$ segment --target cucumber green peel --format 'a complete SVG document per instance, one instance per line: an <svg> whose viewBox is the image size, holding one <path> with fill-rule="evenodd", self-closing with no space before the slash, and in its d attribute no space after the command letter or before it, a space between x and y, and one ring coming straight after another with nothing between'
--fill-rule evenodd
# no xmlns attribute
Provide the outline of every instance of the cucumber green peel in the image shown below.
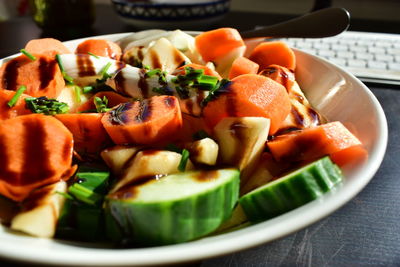
<svg viewBox="0 0 400 267"><path fill-rule="evenodd" d="M301 206L319 197L333 188L342 181L343 176L339 167L332 162L329 157L324 157L293 172L283 177L256 189L241 197L239 201L249 220L253 222L257 222L272 218Z"/></svg>
<svg viewBox="0 0 400 267"><path fill-rule="evenodd" d="M230 217L233 209L237 202L239 193L239 171L235 169L223 169L212 171L194 171L174 174L127 189L127 198L109 195L106 200L107 235L112 237L121 236L137 245L161 245L179 243L199 238L212 232L218 228L220 224Z"/></svg>

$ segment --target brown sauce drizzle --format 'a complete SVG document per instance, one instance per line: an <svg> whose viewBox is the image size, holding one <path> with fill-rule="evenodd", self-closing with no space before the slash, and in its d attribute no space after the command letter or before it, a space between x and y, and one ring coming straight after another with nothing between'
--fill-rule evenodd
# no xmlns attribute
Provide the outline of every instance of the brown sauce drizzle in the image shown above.
<svg viewBox="0 0 400 267"><path fill-rule="evenodd" d="M24 172L20 177L28 177L31 179L26 183L34 183L41 180L45 179L54 175L55 171L51 167L48 160L43 160L49 158L50 155L48 150L43 145L48 134L44 131L43 125L39 124L35 121L24 121L25 137L22 139L26 141L24 145L25 150L23 162L24 162Z"/></svg>
<svg viewBox="0 0 400 267"><path fill-rule="evenodd" d="M197 181L202 182L206 182L214 180L218 178L218 171L216 170L208 170L206 171L201 171L195 174L194 177Z"/></svg>
<svg viewBox="0 0 400 267"><path fill-rule="evenodd" d="M160 179L166 176L165 174L157 174L159 175L145 176L144 176L136 178L131 182L125 185L120 189L116 192L109 195L108 197L114 199L133 199L137 193L139 188L140 187L145 185L149 183L155 182Z"/></svg>
<svg viewBox="0 0 400 267"><path fill-rule="evenodd" d="M162 67L162 65L159 57L157 53L153 50L151 50L150 53L151 63L152 63L151 65L153 69L157 69L157 68L161 69Z"/></svg>
<svg viewBox="0 0 400 267"><path fill-rule="evenodd" d="M29 211L37 207L43 203L43 198L52 191L53 187L54 186L45 186L47 187L43 187L37 190L34 190L24 202L22 206L22 211Z"/></svg>
<svg viewBox="0 0 400 267"><path fill-rule="evenodd" d="M77 54L77 61L78 71L79 69L78 75L79 77L92 76L96 75L96 72L92 62L90 58L90 55L82 54Z"/></svg>
<svg viewBox="0 0 400 267"><path fill-rule="evenodd" d="M17 91L17 86L18 68L20 67L21 63L18 59L19 58L15 58L7 63L4 72L2 83L3 88L7 90Z"/></svg>
<svg viewBox="0 0 400 267"><path fill-rule="evenodd" d="M230 126L230 133L232 137L236 139L235 146L236 147L232 150L236 153L232 156L232 161L235 166L239 164L244 152L246 148L240 142L246 138L245 130L247 129L247 126L238 121L237 122L233 122Z"/></svg>
<svg viewBox="0 0 400 267"><path fill-rule="evenodd" d="M144 58L144 55L143 50L144 46L139 46L138 53L137 52L138 59L142 62Z"/></svg>
<svg viewBox="0 0 400 267"><path fill-rule="evenodd" d="M303 128L305 124L305 120L303 114L300 113L302 112L299 112L295 106L292 106L291 113L292 114L294 119L297 126L299 126L299 128Z"/></svg>
<svg viewBox="0 0 400 267"><path fill-rule="evenodd" d="M228 117L238 117L238 113L235 100L235 96L233 92L229 92L226 97L226 110Z"/></svg>
<svg viewBox="0 0 400 267"><path fill-rule="evenodd" d="M174 60L174 65L177 65L179 67L185 65L185 59L182 55L182 54L179 50L175 49L174 48L174 52L173 56Z"/></svg>
<svg viewBox="0 0 400 267"><path fill-rule="evenodd" d="M41 90L47 87L54 77L55 73L57 69L57 62L54 60L49 60L49 61L42 57L39 61L40 84L40 88Z"/></svg>
<svg viewBox="0 0 400 267"><path fill-rule="evenodd" d="M176 101L174 97L165 97L163 101L164 101L165 106L169 109L172 107L174 107L176 105Z"/></svg>
<svg viewBox="0 0 400 267"><path fill-rule="evenodd" d="M121 71L115 76L114 80L115 82L116 90L117 92L123 94L123 95L127 95L125 87L125 82L126 80L124 76L122 71Z"/></svg>
<svg viewBox="0 0 400 267"><path fill-rule="evenodd" d="M184 100L185 106L186 109L188 114L193 114L194 108L194 104L193 100L189 98L190 99L186 99Z"/></svg>
<svg viewBox="0 0 400 267"><path fill-rule="evenodd" d="M312 119L313 120L309 122L313 124L313 125L317 125L321 124L321 120L320 116L313 108L309 107L308 106L307 111L308 113Z"/></svg>
<svg viewBox="0 0 400 267"><path fill-rule="evenodd" d="M128 103L123 103L118 105L117 107L112 109L110 112L110 116L109 121L110 119L111 124L116 125L123 125L129 121L129 117L127 115L125 111L131 109L134 104L134 102L126 102Z"/></svg>
<svg viewBox="0 0 400 267"><path fill-rule="evenodd" d="M140 69L139 72L139 77L138 86L141 91L143 98L148 98L149 96L149 87L146 78L146 70L142 69Z"/></svg>

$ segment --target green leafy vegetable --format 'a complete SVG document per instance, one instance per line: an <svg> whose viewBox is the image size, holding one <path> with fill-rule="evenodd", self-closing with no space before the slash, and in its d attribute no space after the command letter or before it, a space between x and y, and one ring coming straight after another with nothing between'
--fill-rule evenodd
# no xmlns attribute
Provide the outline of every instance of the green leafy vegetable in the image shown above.
<svg viewBox="0 0 400 267"><path fill-rule="evenodd" d="M22 49L19 51L30 59L30 60L35 61L36 59L36 57L31 54L24 49Z"/></svg>
<svg viewBox="0 0 400 267"><path fill-rule="evenodd" d="M66 103L60 102L55 99L48 99L48 98L44 96L42 97L33 97L25 98L26 106L29 109L34 113L39 113L47 115L51 115L67 113L69 111L69 107Z"/></svg>
<svg viewBox="0 0 400 267"><path fill-rule="evenodd" d="M88 54L96 58L96 59L100 59L100 57L90 52L88 52Z"/></svg>
<svg viewBox="0 0 400 267"><path fill-rule="evenodd" d="M27 87L23 85L21 86L20 86L18 90L16 92L12 98L7 104L10 108L14 106L17 102L19 98L27 88L25 88Z"/></svg>
<svg viewBox="0 0 400 267"><path fill-rule="evenodd" d="M75 84L74 89L76 101L77 103L81 103L81 87L76 85Z"/></svg>

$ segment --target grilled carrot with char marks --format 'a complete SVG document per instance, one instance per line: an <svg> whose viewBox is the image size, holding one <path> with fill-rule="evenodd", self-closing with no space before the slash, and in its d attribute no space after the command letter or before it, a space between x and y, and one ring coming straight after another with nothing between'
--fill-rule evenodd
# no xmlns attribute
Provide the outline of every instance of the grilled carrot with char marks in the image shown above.
<svg viewBox="0 0 400 267"><path fill-rule="evenodd" d="M107 107L110 108L122 103L129 102L130 99L119 94L115 92L109 91L102 91L104 92L99 92L94 95L86 102L80 106L78 107L77 112L82 112L92 110L96 110L96 105L95 107L94 101L95 97L100 97L98 98L103 99L103 97L107 97L108 103Z"/></svg>
<svg viewBox="0 0 400 267"><path fill-rule="evenodd" d="M62 177L71 167L73 147L73 138L71 132L59 121L52 117L39 114L30 114L6 120L0 123L0 194L13 200L17 201L21 201L27 197L32 190L44 185L59 181Z"/></svg>
<svg viewBox="0 0 400 267"><path fill-rule="evenodd" d="M58 114L54 116L63 123L73 135L74 141L74 149L80 154L89 154L93 155L99 152L111 144L111 141L101 122L103 115L102 113L77 113L73 114Z"/></svg>
<svg viewBox="0 0 400 267"><path fill-rule="evenodd" d="M115 43L107 40L99 39L91 39L84 41L77 46L75 53L78 54L84 54L91 53L97 56L101 56L108 57L112 59L118 60L121 58L122 52L120 47Z"/></svg>
<svg viewBox="0 0 400 267"><path fill-rule="evenodd" d="M42 55L33 55L37 58L33 60L24 55L21 55L7 62L0 67L0 88L7 90L16 91L19 87L23 85L27 87L26 94L36 97L45 96L52 98L56 98L65 86L64 78L55 59Z"/></svg>
<svg viewBox="0 0 400 267"><path fill-rule="evenodd" d="M0 121L16 117L22 115L24 115L32 113L29 109L26 108L24 99L29 96L22 94L17 101L14 106L10 107L8 104L9 102L14 96L16 92L12 91L4 90L0 90Z"/></svg>
<svg viewBox="0 0 400 267"><path fill-rule="evenodd" d="M72 52L60 41L52 38L42 38L40 39L34 39L30 41L26 44L25 49L28 52L32 54L37 54L46 55L51 57L54 58L56 54L68 54Z"/></svg>
<svg viewBox="0 0 400 267"><path fill-rule="evenodd" d="M176 134L179 133L182 126L182 119L178 101L174 96L155 96L151 98L133 102L124 103L117 106L103 116L102 122L111 139L117 144L151 144L168 141L174 139Z"/></svg>
<svg viewBox="0 0 400 267"><path fill-rule="evenodd" d="M243 117L248 116L269 118L271 121L270 134L274 133L278 130L280 125L289 113L291 108L290 100L285 88L281 85L273 80L260 75L252 74L244 74L232 79L231 83L226 86L222 93L217 96L215 100L211 100L205 107L203 111L204 118L209 126L213 127L221 120L226 117Z"/></svg>

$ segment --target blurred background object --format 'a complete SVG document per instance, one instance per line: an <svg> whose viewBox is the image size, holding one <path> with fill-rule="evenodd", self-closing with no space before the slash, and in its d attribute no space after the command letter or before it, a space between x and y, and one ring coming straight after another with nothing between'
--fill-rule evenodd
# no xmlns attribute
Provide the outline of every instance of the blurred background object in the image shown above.
<svg viewBox="0 0 400 267"><path fill-rule="evenodd" d="M138 28L148 28L161 27L165 29L179 28L184 29L189 29L205 23L213 23L219 20L229 11L230 5L230 0L149 0L145 1L133 0L111 0L117 13L123 21Z"/></svg>

